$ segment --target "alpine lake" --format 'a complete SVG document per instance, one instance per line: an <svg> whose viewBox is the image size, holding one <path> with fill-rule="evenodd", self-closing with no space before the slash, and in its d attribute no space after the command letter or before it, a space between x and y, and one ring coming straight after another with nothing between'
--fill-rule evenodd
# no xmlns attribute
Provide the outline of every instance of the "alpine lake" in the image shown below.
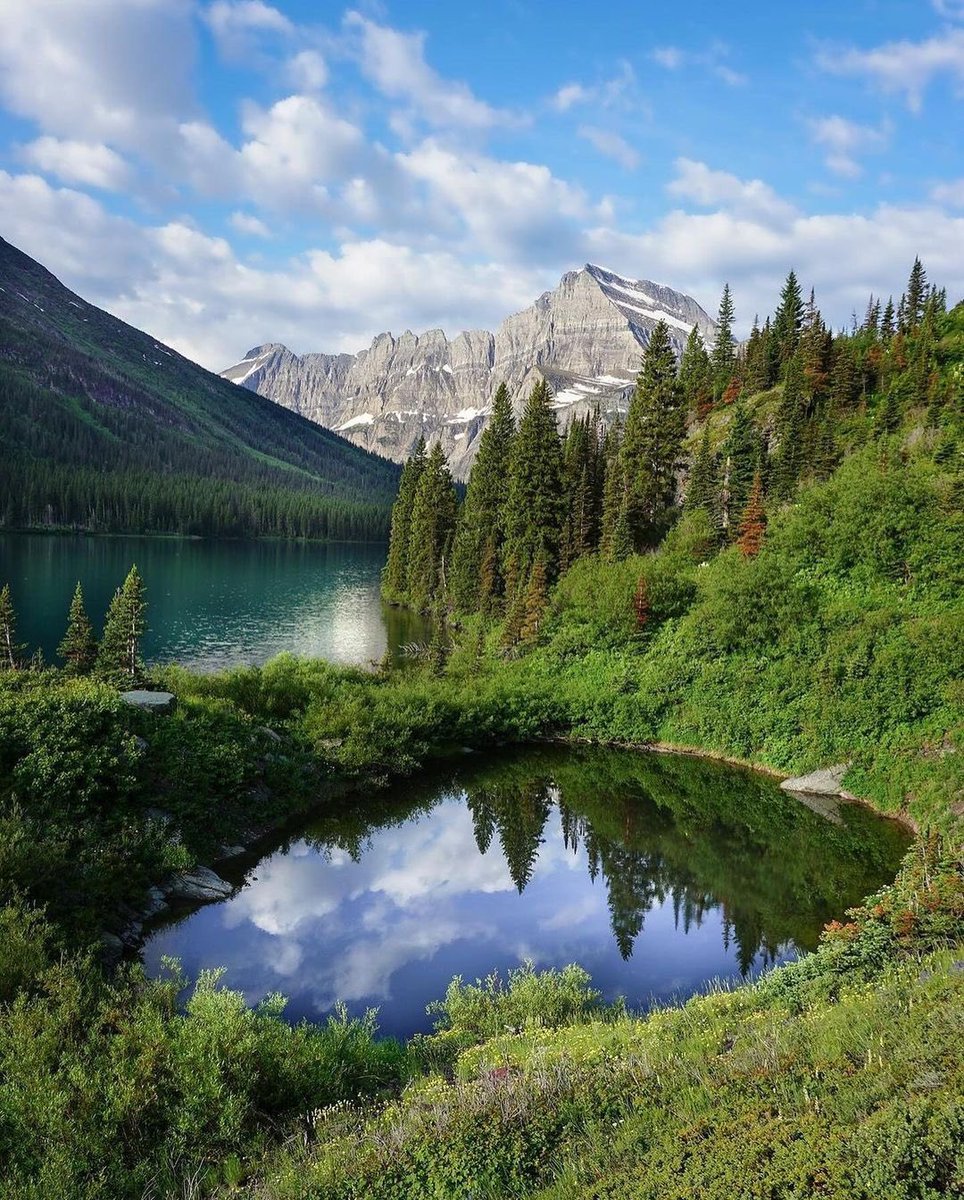
<svg viewBox="0 0 964 1200"><path fill-rule="evenodd" d="M337 803L218 870L239 888L232 897L155 926L143 949L146 969L159 974L167 957L178 958L189 977L216 966L251 1004L280 991L291 1019L323 1020L341 1002L355 1016L377 1007L380 1031L403 1038L433 1028L427 1005L443 996L451 978L504 977L527 959L541 969L579 962L608 1001L622 995L635 1011L685 997L716 982L737 981L816 947L822 927L892 878L910 839L906 830L858 805L800 801L760 773L697 758L601 748L534 746L460 755L410 781ZM360 666L403 655L404 645L427 638L426 624L378 599L383 547L0 534L0 576L9 580L19 607L21 638L53 659L75 582L81 579L95 624L133 561L145 579L150 609L144 657L206 671L265 661L282 650Z"/></svg>

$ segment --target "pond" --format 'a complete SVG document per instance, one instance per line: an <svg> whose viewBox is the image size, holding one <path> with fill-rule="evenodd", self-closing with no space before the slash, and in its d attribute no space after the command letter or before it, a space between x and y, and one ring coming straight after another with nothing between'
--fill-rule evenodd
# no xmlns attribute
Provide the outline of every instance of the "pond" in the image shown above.
<svg viewBox="0 0 964 1200"><path fill-rule="evenodd" d="M9 581L18 615L19 638L32 652L38 648L54 663L76 581L82 582L89 613L99 634L109 600L134 562L145 580L149 606L144 655L147 662L177 662L192 670L209 671L241 665L259 665L284 650L341 664L366 665L410 642L428 639L425 622L413 614L383 605L378 592L385 552L383 545L319 544L273 541L236 542L170 538L0 534L0 585Z"/></svg>
<svg viewBox="0 0 964 1200"><path fill-rule="evenodd" d="M403 786L312 820L250 867L235 897L156 930L143 951L147 969L157 974L164 956L177 956L190 976L207 967L224 966L226 982L254 1002L274 991L288 996L288 1017L320 1020L341 1000L355 1015L377 1005L381 1031L403 1037L432 1028L425 1010L456 974L470 980L532 961L541 968L579 962L608 1000L622 994L634 1009L690 995L714 980L738 980L817 946L821 927L893 877L910 837L901 827L853 804L814 811L762 775L704 760L606 749L539 747L472 755Z"/></svg>

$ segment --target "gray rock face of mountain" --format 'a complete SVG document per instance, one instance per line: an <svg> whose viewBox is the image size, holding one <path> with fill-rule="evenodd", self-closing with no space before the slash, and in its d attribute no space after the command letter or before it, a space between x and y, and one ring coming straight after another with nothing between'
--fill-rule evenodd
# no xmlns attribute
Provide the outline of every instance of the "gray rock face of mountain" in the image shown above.
<svg viewBox="0 0 964 1200"><path fill-rule="evenodd" d="M385 332L357 355L313 353L297 356L279 343L253 347L242 361L222 372L224 377L260 393L367 448L404 462L421 434L429 441L440 440L456 477L467 478L497 385L505 381L518 409L535 380L542 376L550 383L561 425L598 406L607 421L625 410L649 335L659 320L665 320L678 353L695 325L708 343L716 330L713 322L693 298L646 280L631 280L591 264L563 276L559 285L526 309L505 319L495 334L484 331L463 332L450 341L440 329L417 336L408 330L397 338Z"/></svg>

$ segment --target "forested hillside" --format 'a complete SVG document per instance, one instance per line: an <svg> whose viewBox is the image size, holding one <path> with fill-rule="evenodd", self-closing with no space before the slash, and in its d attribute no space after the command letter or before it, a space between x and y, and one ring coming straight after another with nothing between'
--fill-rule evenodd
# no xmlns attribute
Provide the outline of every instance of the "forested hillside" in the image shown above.
<svg viewBox="0 0 964 1200"><path fill-rule="evenodd" d="M37 263L0 238L0 528L63 527L115 532L157 532L207 535L377 539L387 533L387 509L397 481L397 467L253 393L230 384L71 293Z"/></svg>

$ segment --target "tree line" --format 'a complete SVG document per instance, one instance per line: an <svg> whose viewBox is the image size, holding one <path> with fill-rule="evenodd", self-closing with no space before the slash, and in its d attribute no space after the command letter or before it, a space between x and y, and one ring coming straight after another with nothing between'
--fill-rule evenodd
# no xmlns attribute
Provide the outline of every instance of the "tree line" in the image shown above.
<svg viewBox="0 0 964 1200"><path fill-rule="evenodd" d="M773 318L754 320L750 337L741 345L733 339L734 305L729 286L724 287L712 346L693 328L678 362L663 321L651 331L627 412L606 428L598 411L559 430L548 383L536 382L517 422L505 384L498 387L461 506L440 445L420 443L405 466L392 513L388 559L382 578L385 599L445 617L478 613L503 622L503 643L508 649L536 638L553 583L578 559L590 553L615 561L655 547L682 512L703 512L709 521L709 546L736 543L746 557L758 553L766 532L767 508L791 502L802 482L827 478L856 438L894 433L910 410L923 409L927 423L938 427L961 391L940 374L940 337L946 310L946 292L930 286L918 258L898 304L871 296L862 322L855 317L849 330L833 333L818 310L813 290L805 301L795 272L789 271ZM635 602L638 625L646 623L647 602L643 583ZM773 393L770 404L745 403L760 393ZM694 449L686 453L687 430L697 432ZM726 421L709 420L724 411Z"/></svg>
<svg viewBox="0 0 964 1200"><path fill-rule="evenodd" d="M82 586L78 580L69 608L65 634L58 647L65 675L75 677L91 676L120 687L132 687L141 680L144 669L141 654L141 641L146 630L147 603L145 586L136 566L132 566L122 585L117 588L108 608L99 642L86 609ZM17 640L17 619L9 583L0 588L0 671L15 671L29 667L37 669L44 665L39 651L28 659L26 646Z"/></svg>

